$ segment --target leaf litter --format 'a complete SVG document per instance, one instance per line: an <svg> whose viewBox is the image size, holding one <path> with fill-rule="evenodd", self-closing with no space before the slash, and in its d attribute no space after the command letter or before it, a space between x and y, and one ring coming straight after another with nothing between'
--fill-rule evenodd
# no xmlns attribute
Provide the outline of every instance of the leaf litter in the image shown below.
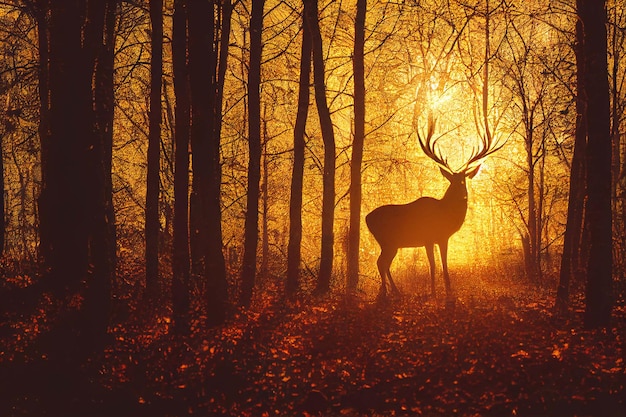
<svg viewBox="0 0 626 417"><path fill-rule="evenodd" d="M608 415L626 415L624 344L626 312L619 304L614 310L613 327L602 330L583 330L581 307L576 304L568 316L554 315L550 295L518 291L514 297L508 294L459 295L453 309L441 299L405 296L382 304L354 297L334 296L290 302L265 294L247 311L239 311L224 325L217 328L204 327L200 317L187 337L174 336L169 330L170 321L166 314L150 319L140 316L112 326L112 344L90 365L98 369L97 381L128 415L321 416L395 416Z"/></svg>

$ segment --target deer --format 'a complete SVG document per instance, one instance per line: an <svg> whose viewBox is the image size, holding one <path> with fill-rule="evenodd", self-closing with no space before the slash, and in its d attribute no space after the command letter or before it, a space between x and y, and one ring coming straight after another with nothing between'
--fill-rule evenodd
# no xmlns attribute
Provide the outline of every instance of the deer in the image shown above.
<svg viewBox="0 0 626 417"><path fill-rule="evenodd" d="M429 264L431 283L431 295L435 297L435 266L434 245L438 245L440 254L447 300L452 302L452 292L447 262L448 244L450 237L460 229L465 220L468 204L467 179L472 179L478 173L483 159L500 149L504 144L495 142L487 129L478 146L473 148L470 158L457 171L450 168L447 158L442 156L437 142L443 135L433 139L435 128L435 120L429 116L426 138L422 138L418 128L416 129L419 143L424 154L438 165L441 173L450 183L442 199L425 196L407 204L397 205L383 205L370 212L365 219L368 228L380 246L381 252L377 260L377 266L382 281L378 297L383 299L387 296L386 283L387 279L394 294L400 295L389 270L399 248L425 247Z"/></svg>

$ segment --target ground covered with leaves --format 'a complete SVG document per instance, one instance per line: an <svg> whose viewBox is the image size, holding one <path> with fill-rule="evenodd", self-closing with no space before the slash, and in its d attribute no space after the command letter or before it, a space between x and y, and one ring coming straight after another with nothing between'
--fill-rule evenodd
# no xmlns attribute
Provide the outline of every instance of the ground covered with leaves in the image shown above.
<svg viewBox="0 0 626 417"><path fill-rule="evenodd" d="M113 341L103 354L93 358L87 369L93 389L77 392L76 399L84 416L181 416L185 415L264 416L502 416L517 415L626 416L626 367L624 363L626 328L626 309L622 301L617 304L611 329L583 330L581 302L575 302L571 313L565 317L553 314L551 293L530 288L506 286L493 291L463 291L458 294L454 307L440 299L407 295L383 304L364 297L333 296L288 303L266 291L250 310L238 312L223 327L208 329L198 320L189 338L174 337L169 331L170 321L167 314L136 315L112 327ZM6 411L19 416L45 411L35 394L3 399ZM27 378L38 379L36 369ZM5 351L1 357L5 361L10 355Z"/></svg>

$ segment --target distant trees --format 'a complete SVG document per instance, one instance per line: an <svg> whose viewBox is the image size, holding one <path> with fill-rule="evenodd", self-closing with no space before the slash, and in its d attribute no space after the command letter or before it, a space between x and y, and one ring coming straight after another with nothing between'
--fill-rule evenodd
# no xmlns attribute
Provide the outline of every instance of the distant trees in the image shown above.
<svg viewBox="0 0 626 417"><path fill-rule="evenodd" d="M333 287L333 265L345 261L348 291L366 288L374 271L369 234L361 236L361 209L406 198L407 194L438 189L414 148L414 118L422 111L437 110L460 155L472 146L465 138L493 134L496 128L514 138L500 156L484 167L496 166L503 186L492 193L502 208L469 207L493 231L503 222L523 235L529 276L540 276L548 248L559 250L564 232L562 275L569 278L580 248L585 181L591 187L586 215L591 245L589 303L591 312L607 303L607 246L619 261L620 248L606 239L605 170L584 170L582 165L606 163L605 135L612 137L611 189L613 215L623 212L623 98L618 91L624 72L619 60L620 25L610 26L613 67L588 67L591 53L594 66L605 50L596 36L581 30L578 89L576 133L566 104L573 96L575 75L568 49L555 50L554 25L573 29L575 20L553 10L540 15L534 7L482 1L464 5L437 0L406 4L359 0L352 5L306 0L300 3L251 1L199 1L177 0L132 3L109 0L16 1L0 21L2 33L24 31L23 42L37 41L39 70L36 74L12 36L3 41L2 93L5 128L1 147L4 179L4 254L40 254L46 281L61 299L72 292L85 296L84 319L98 324L88 331L105 333L111 292L118 257L135 260L145 243L146 294L159 296L170 287L175 330L183 334L189 330L193 297L204 296L203 309L211 325L223 322L236 287L241 305L248 306L258 285L259 197L263 198L263 273L275 278L289 295L316 284L316 293L325 294ZM581 24L599 26L596 6L580 2ZM566 191L555 185L568 175L571 160L571 177L568 228L564 229ZM12 23L27 9L38 30ZM506 248L517 252L519 239L507 231ZM598 75L611 75L611 102ZM614 22L624 18L619 4L610 2ZM569 283L562 277L559 297L566 300ZM624 221L617 215L612 232L620 236ZM607 134L605 106L610 100L612 121ZM592 111L595 124L584 126ZM40 142L30 139L37 128ZM318 112L308 112L314 100ZM167 117L161 120L163 100ZM466 116L470 103L475 113Z"/></svg>

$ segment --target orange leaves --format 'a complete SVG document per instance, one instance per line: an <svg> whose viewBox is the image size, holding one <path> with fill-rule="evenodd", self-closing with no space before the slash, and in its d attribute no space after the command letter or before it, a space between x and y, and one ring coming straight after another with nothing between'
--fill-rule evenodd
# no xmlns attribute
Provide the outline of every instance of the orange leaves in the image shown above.
<svg viewBox="0 0 626 417"><path fill-rule="evenodd" d="M623 326L607 332L583 331L575 321L556 322L544 302L521 297L504 303L474 298L470 306L459 299L453 312L435 301L402 300L386 306L360 304L348 306L333 299L298 305L263 302L249 311L241 312L224 326L210 329L198 324L190 337L179 337L166 332L169 324L165 314L112 326L111 344L98 364L100 385L114 392L132 392L132 399L145 415L156 415L166 405L170 414L269 416L280 415L309 416L328 415L352 416L433 415L561 415L583 406L588 411L602 399L610 410L622 410L624 406L626 372L624 363Z"/></svg>
<svg viewBox="0 0 626 417"><path fill-rule="evenodd" d="M530 356L530 354L526 351L522 349L520 349L515 353L510 356L513 358L529 358Z"/></svg>

